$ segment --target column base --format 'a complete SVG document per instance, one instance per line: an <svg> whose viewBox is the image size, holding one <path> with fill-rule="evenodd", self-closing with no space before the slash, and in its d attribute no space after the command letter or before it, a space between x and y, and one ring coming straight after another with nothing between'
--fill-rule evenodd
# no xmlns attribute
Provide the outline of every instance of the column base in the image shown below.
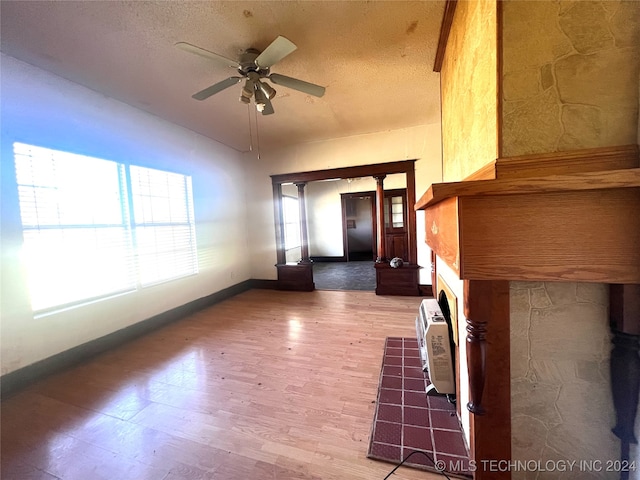
<svg viewBox="0 0 640 480"><path fill-rule="evenodd" d="M301 291L311 291L315 290L315 285L313 281L313 274L312 263L289 263L285 264L277 264L278 280L277 288L280 290Z"/></svg>
<svg viewBox="0 0 640 480"><path fill-rule="evenodd" d="M374 264L376 271L376 295L420 296L420 292L418 275L420 266L413 264L405 264L401 267L397 268L392 268L387 262Z"/></svg>

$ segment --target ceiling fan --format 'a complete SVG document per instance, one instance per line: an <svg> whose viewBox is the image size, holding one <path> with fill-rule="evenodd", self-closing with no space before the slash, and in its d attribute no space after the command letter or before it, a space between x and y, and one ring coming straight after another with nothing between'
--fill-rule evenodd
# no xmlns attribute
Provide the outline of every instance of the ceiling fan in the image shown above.
<svg viewBox="0 0 640 480"><path fill-rule="evenodd" d="M212 60L221 67L231 67L236 69L241 76L232 76L206 88L196 93L191 97L197 100L204 100L246 79L239 100L248 105L253 97L258 111L265 115L273 114L274 110L271 102L277 91L270 85L261 80L267 79L276 84L318 97L322 97L325 92L325 88L318 85L294 78L270 72L272 66L297 49L296 45L283 36L279 36L262 52L252 48L245 50L236 61L185 42L176 42L176 47L186 51Z"/></svg>

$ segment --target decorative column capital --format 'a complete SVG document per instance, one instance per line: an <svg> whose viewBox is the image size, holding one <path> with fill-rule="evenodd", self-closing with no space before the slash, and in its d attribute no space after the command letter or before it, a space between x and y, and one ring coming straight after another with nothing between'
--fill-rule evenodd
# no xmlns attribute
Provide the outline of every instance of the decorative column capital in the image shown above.
<svg viewBox="0 0 640 480"><path fill-rule="evenodd" d="M382 184L387 175L385 174L381 174L377 175L373 175L373 178L376 180L377 184Z"/></svg>

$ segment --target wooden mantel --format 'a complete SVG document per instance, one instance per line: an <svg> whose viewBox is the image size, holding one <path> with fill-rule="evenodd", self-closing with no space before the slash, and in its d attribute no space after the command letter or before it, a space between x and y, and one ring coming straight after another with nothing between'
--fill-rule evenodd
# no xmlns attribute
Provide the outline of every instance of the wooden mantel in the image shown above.
<svg viewBox="0 0 640 480"><path fill-rule="evenodd" d="M497 159L461 182L433 184L416 204L415 209L425 211L426 241L430 248L464 280L464 311L467 322L467 367L469 375L470 453L478 466L482 460L511 458L509 281L565 281L611 283L612 298L622 298L619 318L611 318L615 336L612 372L612 389L618 422L614 432L621 440L621 458L628 457L629 445L635 438L632 430L619 427L634 418L638 403L637 384L629 378L639 378L640 364L637 352L640 328L637 310L640 303L640 159L637 145L631 145ZM473 479L511 479L510 472L494 473L477 470ZM625 309L623 305L637 305Z"/></svg>
<svg viewBox="0 0 640 480"><path fill-rule="evenodd" d="M416 210L426 210L426 243L463 279L493 280L566 281L632 284L640 282L640 167L517 178L508 175L490 180L475 180L432 185L416 204ZM634 155L637 163L638 154L636 145L628 154ZM575 152L571 152L569 159L575 159ZM532 155L525 159L530 164ZM574 170L582 167L576 163Z"/></svg>

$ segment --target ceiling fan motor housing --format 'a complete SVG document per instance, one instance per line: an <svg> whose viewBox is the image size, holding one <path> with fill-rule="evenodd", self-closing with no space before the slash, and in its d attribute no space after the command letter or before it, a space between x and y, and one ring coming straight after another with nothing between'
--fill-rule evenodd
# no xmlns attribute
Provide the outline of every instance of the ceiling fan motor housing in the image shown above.
<svg viewBox="0 0 640 480"><path fill-rule="evenodd" d="M256 72L262 78L269 76L270 68L261 68L257 65L255 61L258 56L261 52L255 49L250 48L240 55L238 72L246 77L250 72Z"/></svg>

